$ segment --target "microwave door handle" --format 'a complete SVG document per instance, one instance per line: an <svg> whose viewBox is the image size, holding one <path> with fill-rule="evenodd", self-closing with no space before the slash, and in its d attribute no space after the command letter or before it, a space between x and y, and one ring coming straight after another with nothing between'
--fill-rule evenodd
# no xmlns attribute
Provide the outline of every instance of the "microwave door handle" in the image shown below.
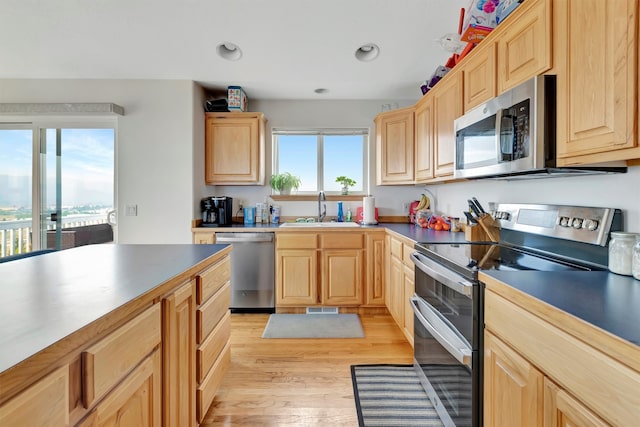
<svg viewBox="0 0 640 427"><path fill-rule="evenodd" d="M417 296L411 297L411 302L414 313L419 321L432 336L457 360L464 365L471 366L471 359L472 353L470 348L461 341L455 335L445 323L440 321L433 309L423 300ZM431 315L433 322L429 321L422 313L419 306L420 306Z"/></svg>

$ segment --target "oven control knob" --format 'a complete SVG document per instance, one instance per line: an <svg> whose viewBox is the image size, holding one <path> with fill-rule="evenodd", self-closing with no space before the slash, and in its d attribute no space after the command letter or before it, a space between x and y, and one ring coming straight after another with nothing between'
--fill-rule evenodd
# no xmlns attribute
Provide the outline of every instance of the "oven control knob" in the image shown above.
<svg viewBox="0 0 640 427"><path fill-rule="evenodd" d="M561 217L559 223L560 226L564 227L568 227L570 226L569 222L569 218L567 217Z"/></svg>
<svg viewBox="0 0 640 427"><path fill-rule="evenodd" d="M578 229L582 228L583 220L584 219L578 218L574 218L572 222L573 229L574 228Z"/></svg>
<svg viewBox="0 0 640 427"><path fill-rule="evenodd" d="M583 224L583 228L585 228L590 231L593 231L597 229L599 224L597 220L591 219L586 219Z"/></svg>

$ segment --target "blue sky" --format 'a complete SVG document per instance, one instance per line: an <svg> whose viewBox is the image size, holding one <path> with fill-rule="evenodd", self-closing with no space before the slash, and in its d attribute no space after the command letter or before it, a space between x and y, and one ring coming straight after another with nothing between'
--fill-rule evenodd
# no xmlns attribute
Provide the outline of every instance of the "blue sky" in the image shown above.
<svg viewBox="0 0 640 427"><path fill-rule="evenodd" d="M362 157L363 135L324 135L324 191L340 191L342 186L334 181L337 176L344 175L354 180L358 183L350 189L354 191L363 191L363 170L363 161ZM317 137L313 135L278 135L278 171L283 172L287 171L301 178L301 186L298 191L317 191Z"/></svg>
<svg viewBox="0 0 640 427"><path fill-rule="evenodd" d="M67 206L74 206L86 204L113 204L114 170L114 129L62 129L62 205ZM7 203L31 207L31 189L30 185L32 165L32 132L29 128L21 130L0 130L0 204ZM47 129L47 203L53 203L55 199L55 130Z"/></svg>

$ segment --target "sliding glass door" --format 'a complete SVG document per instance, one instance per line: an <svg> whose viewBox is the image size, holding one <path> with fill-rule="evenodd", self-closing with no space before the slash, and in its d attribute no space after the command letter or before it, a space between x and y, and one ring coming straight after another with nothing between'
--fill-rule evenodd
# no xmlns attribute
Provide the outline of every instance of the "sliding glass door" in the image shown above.
<svg viewBox="0 0 640 427"><path fill-rule="evenodd" d="M5 124L0 127L0 201L0 258L24 254L41 249L65 249L82 245L113 242L115 233L115 127L78 126L68 127Z"/></svg>

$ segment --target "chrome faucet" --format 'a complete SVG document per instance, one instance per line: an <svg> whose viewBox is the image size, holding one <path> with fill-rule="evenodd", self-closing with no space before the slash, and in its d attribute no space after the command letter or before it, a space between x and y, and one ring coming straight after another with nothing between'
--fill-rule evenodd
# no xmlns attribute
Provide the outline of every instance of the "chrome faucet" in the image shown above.
<svg viewBox="0 0 640 427"><path fill-rule="evenodd" d="M318 195L318 222L322 222L326 215L326 202L324 205L322 211L321 208L321 201L326 201L326 197L324 191L320 191Z"/></svg>

